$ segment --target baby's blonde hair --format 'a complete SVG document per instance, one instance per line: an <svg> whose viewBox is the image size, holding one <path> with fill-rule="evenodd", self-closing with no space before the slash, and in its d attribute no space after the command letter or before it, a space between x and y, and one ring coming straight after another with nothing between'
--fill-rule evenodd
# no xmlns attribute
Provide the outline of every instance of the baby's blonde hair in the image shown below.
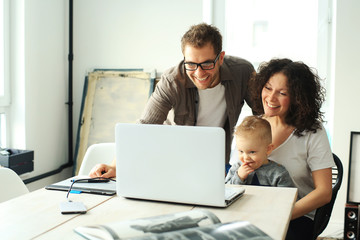
<svg viewBox="0 0 360 240"><path fill-rule="evenodd" d="M236 127L234 135L237 136L245 136L249 134L255 135L263 140L269 145L272 141L272 136L270 123L266 120L262 118L259 116L248 116L246 117L245 117L240 125Z"/></svg>

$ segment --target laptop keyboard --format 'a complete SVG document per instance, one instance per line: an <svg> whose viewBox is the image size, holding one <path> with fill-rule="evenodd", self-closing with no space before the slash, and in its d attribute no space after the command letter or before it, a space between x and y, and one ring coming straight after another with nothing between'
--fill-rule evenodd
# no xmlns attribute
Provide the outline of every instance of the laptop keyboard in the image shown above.
<svg viewBox="0 0 360 240"><path fill-rule="evenodd" d="M242 196L245 191L245 189L241 187L239 188L240 187L235 188L225 185L225 202L227 206L234 202L235 201Z"/></svg>
<svg viewBox="0 0 360 240"><path fill-rule="evenodd" d="M239 190L235 188L225 188L225 200L231 200L234 196L238 194Z"/></svg>

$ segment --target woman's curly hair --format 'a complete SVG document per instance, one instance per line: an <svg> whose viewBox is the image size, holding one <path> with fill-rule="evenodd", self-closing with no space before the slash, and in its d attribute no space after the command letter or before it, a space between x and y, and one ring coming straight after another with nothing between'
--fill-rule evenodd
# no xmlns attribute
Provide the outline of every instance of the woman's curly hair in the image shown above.
<svg viewBox="0 0 360 240"><path fill-rule="evenodd" d="M250 82L250 92L253 103L253 111L260 113L264 113L264 111L261 97L263 88L270 78L277 73L283 73L287 78L287 85L290 98L290 105L287 113L285 119L286 124L296 127L295 134L298 136L302 136L302 131L311 131L315 133L321 126L324 114L321 110L322 103L324 102L325 96L325 90L321 84L320 79L315 70L313 70L305 64L301 62L294 62L289 59L272 59L271 61L263 63L258 67L258 72Z"/></svg>

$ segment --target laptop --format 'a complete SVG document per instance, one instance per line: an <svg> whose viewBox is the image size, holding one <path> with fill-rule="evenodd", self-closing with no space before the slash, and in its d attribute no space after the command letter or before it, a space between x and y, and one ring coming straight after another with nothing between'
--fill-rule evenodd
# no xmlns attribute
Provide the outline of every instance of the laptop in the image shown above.
<svg viewBox="0 0 360 240"><path fill-rule="evenodd" d="M223 207L230 205L244 193L244 188L240 186L226 186L230 189L225 190L225 132L222 128L214 127L158 125L123 123L118 123L115 128L117 192L118 196L131 198L200 205ZM225 200L225 191L232 197Z"/></svg>
<svg viewBox="0 0 360 240"><path fill-rule="evenodd" d="M116 182L112 181L108 181L110 182L99 183L95 183L75 182L72 187L71 192L80 193L100 194L101 195L115 195L116 193ZM73 183L72 180L77 179L87 179L90 177L86 176L75 176L77 177L72 177L62 181L49 185L45 186L45 189L49 190L53 190L68 191L72 183Z"/></svg>

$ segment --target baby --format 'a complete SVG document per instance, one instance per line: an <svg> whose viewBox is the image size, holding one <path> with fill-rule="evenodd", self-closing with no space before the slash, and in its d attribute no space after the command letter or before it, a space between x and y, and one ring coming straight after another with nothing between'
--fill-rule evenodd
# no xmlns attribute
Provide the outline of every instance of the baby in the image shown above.
<svg viewBox="0 0 360 240"><path fill-rule="evenodd" d="M287 170L283 166L268 159L268 156L273 149L272 140L271 127L267 120L263 119L259 116L247 116L243 121L235 130L236 143L236 147L238 151L241 164L239 163L232 165L225 179L225 183L234 184L258 185L265 186L288 187L294 187L293 182Z"/></svg>

